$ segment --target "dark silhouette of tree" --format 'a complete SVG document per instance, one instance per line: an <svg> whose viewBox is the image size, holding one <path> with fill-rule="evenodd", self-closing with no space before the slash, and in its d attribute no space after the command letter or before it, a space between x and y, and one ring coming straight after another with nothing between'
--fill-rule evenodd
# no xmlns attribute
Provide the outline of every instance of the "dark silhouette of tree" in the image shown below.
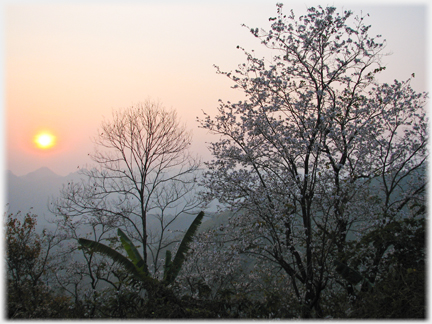
<svg viewBox="0 0 432 324"><path fill-rule="evenodd" d="M91 157L96 164L96 168L80 170L85 179L79 183L71 183L62 189L60 198L55 202L51 210L63 219L59 223L65 230L70 232L70 237L76 240L83 235L77 234L77 228L92 227L92 234L86 238L101 242L115 235L114 229L120 228L135 242L140 244L145 264L149 271L155 275L162 269L161 252L177 241L169 232L169 228L180 216L195 213L199 202L193 192L196 185L196 174L200 162L190 155L188 149L191 142L191 133L180 123L175 111L168 111L159 103L147 102L113 112L112 120L104 120L95 140L96 148ZM149 227L150 220L153 227Z"/></svg>

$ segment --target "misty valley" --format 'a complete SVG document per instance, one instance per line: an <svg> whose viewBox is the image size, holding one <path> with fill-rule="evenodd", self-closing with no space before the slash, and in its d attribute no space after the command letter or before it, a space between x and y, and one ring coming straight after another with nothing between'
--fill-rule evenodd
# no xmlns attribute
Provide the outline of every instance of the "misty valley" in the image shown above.
<svg viewBox="0 0 432 324"><path fill-rule="evenodd" d="M415 72L405 81L379 82L379 76L386 68L383 61L386 42L378 35L373 37L365 14L329 7L309 7L306 14L298 16L278 2L275 16L268 18L268 30L244 26L271 56L264 58L237 45L246 59L236 70L227 72L215 65L217 73L227 78L247 99L236 102L220 100L215 114L205 111L197 119L198 127L214 138L207 146L212 158L204 160L192 150L193 136L177 111L151 99L113 110L110 116L102 119L93 139L94 149L86 154L92 163L65 176L59 176L45 166L20 177L7 170L5 226L6 242L6 318L11 319L344 319L425 319L426 282L425 239L428 144L427 93L416 92L411 85ZM43 132L36 137L43 154L55 146L55 136Z"/></svg>

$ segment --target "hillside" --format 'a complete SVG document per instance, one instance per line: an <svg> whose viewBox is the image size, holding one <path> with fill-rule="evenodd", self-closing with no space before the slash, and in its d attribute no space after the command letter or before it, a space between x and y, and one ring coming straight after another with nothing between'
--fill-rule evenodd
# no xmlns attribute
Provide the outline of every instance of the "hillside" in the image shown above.
<svg viewBox="0 0 432 324"><path fill-rule="evenodd" d="M49 200L58 196L59 192L63 185L71 181L79 181L80 175L76 172L68 175L64 177L56 174L48 168L43 167L23 176L16 176L8 169L6 179L6 195L5 200L7 203L6 212L11 213L16 213L20 211L23 213L31 212L39 216L38 223L38 228L49 226L48 220L54 218L48 209Z"/></svg>
<svg viewBox="0 0 432 324"><path fill-rule="evenodd" d="M31 212L39 216L37 229L54 226L47 222L55 216L49 211L48 206L51 200L59 196L59 192L63 185L67 185L70 182L79 182L82 176L77 171L66 176L61 176L56 174L48 168L43 167L35 171L29 173L23 176L17 176L8 170L6 177L6 195L5 200L8 205L6 208L6 213L16 213L20 211L23 213ZM191 223L196 215L181 215L177 221L170 226L171 231L185 230ZM154 224L154 219L148 218L149 227Z"/></svg>

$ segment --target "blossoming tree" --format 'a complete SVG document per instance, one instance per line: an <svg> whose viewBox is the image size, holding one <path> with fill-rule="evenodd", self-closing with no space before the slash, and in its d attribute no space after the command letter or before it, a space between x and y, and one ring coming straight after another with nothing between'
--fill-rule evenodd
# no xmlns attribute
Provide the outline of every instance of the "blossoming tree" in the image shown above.
<svg viewBox="0 0 432 324"><path fill-rule="evenodd" d="M300 304L302 317L323 316L322 301L327 291L336 286L354 295L354 284L337 265L342 266L366 279L361 282L371 284L379 277L379 264L391 249L386 245L358 262L361 251L352 251L352 243L371 232L408 217L424 217L425 166L427 155L427 124L424 108L427 94L414 92L409 81L379 84L376 80L375 75L385 68L381 62L385 42L368 35L369 27L364 22L364 17L354 17L350 10L339 14L334 7L310 8L305 16L285 15L279 3L276 17L269 19L272 23L269 31L249 29L273 54L271 61L259 58L241 48L247 59L235 72L218 72L227 76L246 94L247 100L236 103L221 102L216 116L205 115L200 121L202 127L221 137L209 147L215 159L208 163L203 182L207 189L205 194L208 200L216 199L233 210L240 211L224 234L227 242L235 242L236 252L272 262L285 272L289 280L285 283ZM356 269L349 268L356 257Z"/></svg>

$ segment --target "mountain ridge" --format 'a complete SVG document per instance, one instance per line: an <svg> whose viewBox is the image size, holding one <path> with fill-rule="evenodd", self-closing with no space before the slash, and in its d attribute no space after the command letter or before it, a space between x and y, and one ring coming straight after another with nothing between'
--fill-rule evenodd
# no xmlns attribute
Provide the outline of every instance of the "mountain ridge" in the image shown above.
<svg viewBox="0 0 432 324"><path fill-rule="evenodd" d="M57 174L47 167L42 167L34 171L30 172L20 178L23 178L31 180L41 180L45 178L57 178L61 177L61 176Z"/></svg>
<svg viewBox="0 0 432 324"><path fill-rule="evenodd" d="M38 215L38 227L50 227L49 220L54 218L54 215L48 210L49 200L59 196L61 187L71 181L79 181L81 175L76 172L72 173L67 176L62 176L57 174L47 167L42 167L23 176L16 176L11 170L7 170L5 180L6 180L5 191L6 212L15 214L19 212L25 213L29 212Z"/></svg>
<svg viewBox="0 0 432 324"><path fill-rule="evenodd" d="M54 199L60 196L60 190L62 186L72 182L79 182L84 176L78 171L72 172L66 176L62 176L55 173L47 167L43 167L22 176L15 176L12 171L7 170L6 175L6 183L5 190L6 196L5 202L7 203L6 212L15 214L19 212L25 213L30 212L38 216L38 228L49 227L54 226L48 222L56 217L49 210L50 200ZM177 222L170 227L173 230L183 230L188 227L194 218L193 215L182 215ZM154 219L148 219L149 224L155 223ZM206 219L208 218L206 213Z"/></svg>

